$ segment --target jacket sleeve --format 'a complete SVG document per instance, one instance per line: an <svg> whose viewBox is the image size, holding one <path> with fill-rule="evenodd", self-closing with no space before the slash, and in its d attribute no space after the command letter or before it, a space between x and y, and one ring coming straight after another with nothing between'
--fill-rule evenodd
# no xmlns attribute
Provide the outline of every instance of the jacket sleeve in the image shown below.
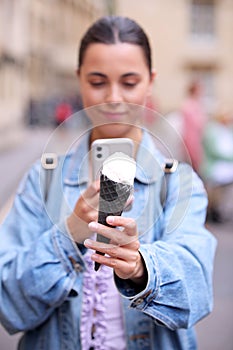
<svg viewBox="0 0 233 350"><path fill-rule="evenodd" d="M121 294L131 300L130 306L150 315L156 322L174 330L180 328L188 328L205 316L212 310L213 302L212 280L213 266L216 244L216 239L205 227L207 199L205 190L201 181L188 165L181 164L178 171L171 175L168 188L168 196L161 220L160 231L160 239L148 244L141 244L140 252L144 259L148 274L148 282L146 288L139 292L128 282L116 278L116 283Z"/></svg>
<svg viewBox="0 0 233 350"><path fill-rule="evenodd" d="M39 176L40 167L37 163L23 179L16 194L13 206L7 217L0 228L0 274L1 278L0 291L0 319L3 325L10 334L34 328L43 322L50 316L54 309L63 303L65 299L78 294L81 281L77 278L84 267L82 254L65 229L65 225L58 226L51 223L46 213L41 195Z"/></svg>

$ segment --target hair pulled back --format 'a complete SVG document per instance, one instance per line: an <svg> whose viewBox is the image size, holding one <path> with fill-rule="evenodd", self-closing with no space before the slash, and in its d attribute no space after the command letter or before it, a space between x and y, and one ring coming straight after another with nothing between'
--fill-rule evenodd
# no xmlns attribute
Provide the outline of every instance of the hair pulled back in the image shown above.
<svg viewBox="0 0 233 350"><path fill-rule="evenodd" d="M137 45L141 47L143 51L150 74L152 68L151 55L151 50L148 38L142 28L133 20L127 17L117 16L105 16L96 21L87 31L83 37L80 44L79 53L78 67L80 68L82 64L87 48L93 43L113 44L120 43L127 43Z"/></svg>

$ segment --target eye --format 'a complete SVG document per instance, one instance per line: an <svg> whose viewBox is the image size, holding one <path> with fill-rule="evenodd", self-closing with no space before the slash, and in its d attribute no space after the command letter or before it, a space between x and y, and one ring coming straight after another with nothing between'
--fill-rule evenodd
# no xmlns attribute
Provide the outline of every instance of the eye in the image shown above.
<svg viewBox="0 0 233 350"><path fill-rule="evenodd" d="M123 86L130 89L131 88L133 88L137 86L139 82L139 80L132 77L128 77L122 80L122 82Z"/></svg>
<svg viewBox="0 0 233 350"><path fill-rule="evenodd" d="M124 82L123 85L129 88L132 88L136 86L138 84L135 82Z"/></svg>
<svg viewBox="0 0 233 350"><path fill-rule="evenodd" d="M89 82L91 86L96 87L100 87L104 85L106 83L103 81L93 81Z"/></svg>

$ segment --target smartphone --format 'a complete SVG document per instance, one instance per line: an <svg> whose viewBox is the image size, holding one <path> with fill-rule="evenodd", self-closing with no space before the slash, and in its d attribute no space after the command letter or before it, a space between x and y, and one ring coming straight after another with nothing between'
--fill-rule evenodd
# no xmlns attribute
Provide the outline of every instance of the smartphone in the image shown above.
<svg viewBox="0 0 233 350"><path fill-rule="evenodd" d="M116 152L121 152L131 157L133 157L134 145L132 140L128 138L112 138L110 139L98 139L93 142L91 146L91 151L92 173L92 181L97 180L100 176L100 172L102 168L103 164L104 161L111 155Z"/></svg>

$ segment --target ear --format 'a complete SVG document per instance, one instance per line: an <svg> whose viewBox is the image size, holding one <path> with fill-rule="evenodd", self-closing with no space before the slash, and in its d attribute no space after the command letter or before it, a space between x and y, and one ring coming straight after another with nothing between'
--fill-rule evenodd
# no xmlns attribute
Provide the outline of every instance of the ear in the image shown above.
<svg viewBox="0 0 233 350"><path fill-rule="evenodd" d="M77 68L76 71L76 75L78 79L80 76L80 68Z"/></svg>
<svg viewBox="0 0 233 350"><path fill-rule="evenodd" d="M157 75L157 71L153 68L151 71L151 82L153 83Z"/></svg>
<svg viewBox="0 0 233 350"><path fill-rule="evenodd" d="M157 71L154 69L151 70L150 79L148 91L148 96L151 96L152 95L153 85L154 82L157 75Z"/></svg>

